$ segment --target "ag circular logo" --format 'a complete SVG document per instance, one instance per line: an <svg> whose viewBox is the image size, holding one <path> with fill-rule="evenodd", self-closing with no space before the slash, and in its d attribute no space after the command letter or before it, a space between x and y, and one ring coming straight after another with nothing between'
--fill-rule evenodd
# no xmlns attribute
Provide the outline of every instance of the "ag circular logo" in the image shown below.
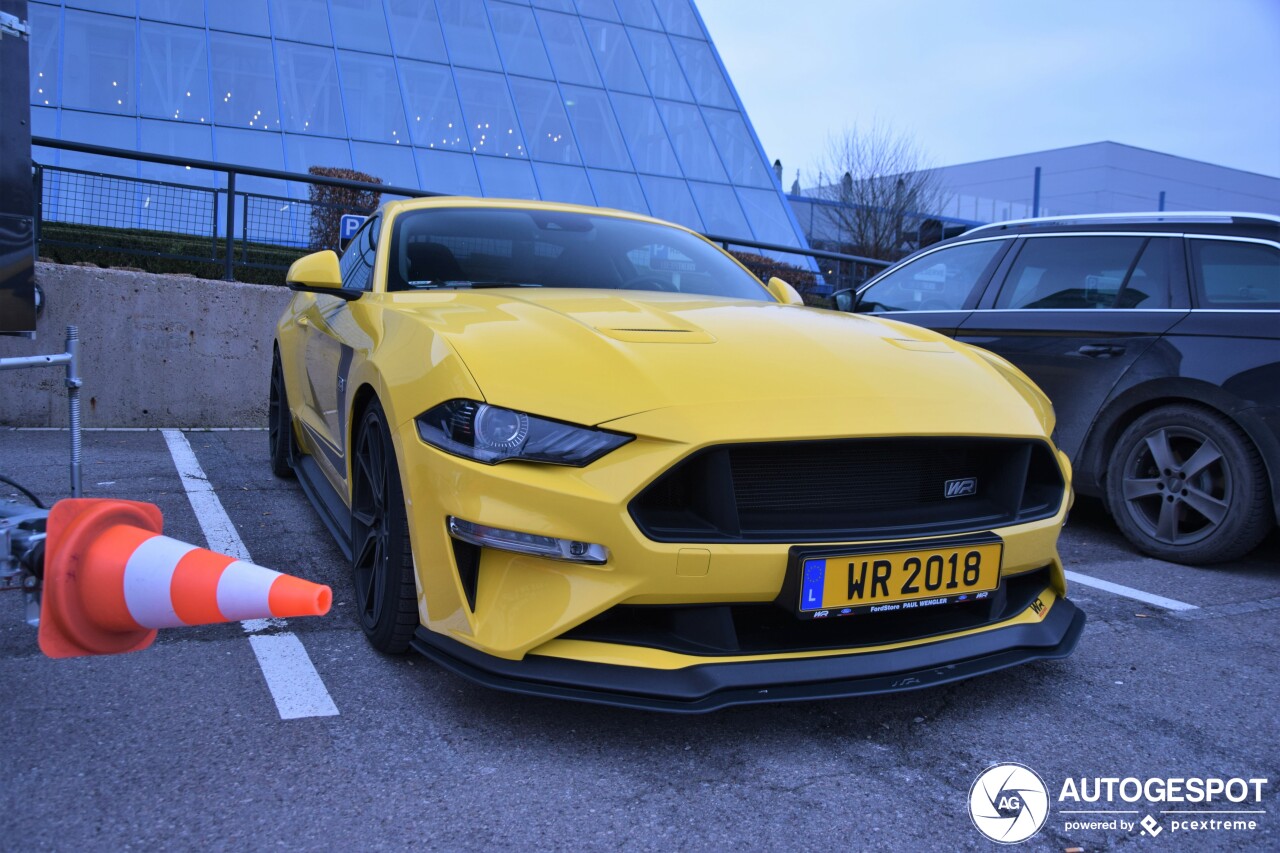
<svg viewBox="0 0 1280 853"><path fill-rule="evenodd" d="M975 827L990 840L1004 844L1012 844L1024 841L1035 835L1045 825L1049 810L1049 800L1047 788L1041 777L1028 767L1015 763L1001 763L988 768L978 775L970 789L969 800L969 812Z"/></svg>

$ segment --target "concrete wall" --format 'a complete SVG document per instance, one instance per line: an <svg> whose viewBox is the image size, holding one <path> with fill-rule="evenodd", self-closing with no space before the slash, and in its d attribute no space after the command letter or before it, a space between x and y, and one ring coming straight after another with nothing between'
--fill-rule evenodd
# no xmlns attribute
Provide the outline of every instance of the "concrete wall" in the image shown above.
<svg viewBox="0 0 1280 853"><path fill-rule="evenodd" d="M274 325L291 294L284 288L204 280L193 277L38 263L35 278L45 294L46 307L38 322L37 340L0 336L0 358L64 352L65 326L77 324L81 340L82 418L85 427L266 426L267 396ZM63 367L43 367L0 372L0 426L67 426L67 409Z"/></svg>

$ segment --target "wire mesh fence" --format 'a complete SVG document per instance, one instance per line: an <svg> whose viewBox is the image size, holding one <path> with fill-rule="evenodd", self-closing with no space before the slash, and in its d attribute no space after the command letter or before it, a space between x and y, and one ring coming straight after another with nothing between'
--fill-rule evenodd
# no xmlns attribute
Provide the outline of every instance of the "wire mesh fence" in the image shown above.
<svg viewBox="0 0 1280 853"><path fill-rule="evenodd" d="M237 217L241 225L240 238L235 261L237 265L281 270L302 254L323 249L339 250L336 237L328 229L317 227L317 223L331 218L326 212L367 216L374 212L374 207L358 209L278 196L247 193L237 195Z"/></svg>
<svg viewBox="0 0 1280 853"><path fill-rule="evenodd" d="M42 247L59 247L225 266L229 245L234 267L282 271L301 255L322 249L340 249L330 229L317 227L317 223L333 219L335 214L371 215L374 208L351 209L347 206L252 192L233 192L231 203L232 241L227 241L227 190L148 180L68 168L36 165L38 240Z"/></svg>
<svg viewBox="0 0 1280 853"><path fill-rule="evenodd" d="M217 229L220 196L216 190L171 183L122 177L66 168L40 167L37 179L39 186L39 237L41 244L109 250L127 254L160 256L175 259L212 262L218 260Z"/></svg>
<svg viewBox="0 0 1280 853"><path fill-rule="evenodd" d="M45 148L68 150L120 161L124 169L136 169L138 163L160 163L212 177L201 186L34 163L36 240L42 254L62 263L84 261L106 264L101 253L132 255L133 263L149 271L194 273L199 276L283 284L281 272L302 255L322 249L339 249L334 224L341 214L370 215L380 201L440 194L373 183L344 176L303 174L147 153L35 136L32 143ZM886 262L833 252L706 235L735 254L763 279L779 273L819 301L832 291L862 281ZM260 187L265 183L308 198L235 189L237 176Z"/></svg>

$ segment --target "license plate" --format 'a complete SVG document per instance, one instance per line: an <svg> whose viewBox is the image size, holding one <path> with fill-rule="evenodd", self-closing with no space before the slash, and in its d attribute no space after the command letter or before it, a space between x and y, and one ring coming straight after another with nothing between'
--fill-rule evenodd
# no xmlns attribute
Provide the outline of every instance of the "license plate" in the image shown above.
<svg viewBox="0 0 1280 853"><path fill-rule="evenodd" d="M889 551L808 554L800 556L800 615L807 618L820 618L860 612L895 612L985 597L999 586L1003 543L996 541L986 541Z"/></svg>

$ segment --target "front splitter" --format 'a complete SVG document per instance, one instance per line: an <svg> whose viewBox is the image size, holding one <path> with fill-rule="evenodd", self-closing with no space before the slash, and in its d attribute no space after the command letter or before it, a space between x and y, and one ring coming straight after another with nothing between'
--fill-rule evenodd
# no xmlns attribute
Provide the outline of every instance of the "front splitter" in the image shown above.
<svg viewBox="0 0 1280 853"><path fill-rule="evenodd" d="M453 672L485 686L511 692L672 713L703 713L735 705L818 700L916 690L965 679L1033 661L1067 657L1077 645L1087 617L1070 600L1059 598L1041 622L994 626L979 633L891 650L738 662L707 662L672 670L615 665L530 654L518 662L491 656L419 626L412 643L415 650Z"/></svg>

